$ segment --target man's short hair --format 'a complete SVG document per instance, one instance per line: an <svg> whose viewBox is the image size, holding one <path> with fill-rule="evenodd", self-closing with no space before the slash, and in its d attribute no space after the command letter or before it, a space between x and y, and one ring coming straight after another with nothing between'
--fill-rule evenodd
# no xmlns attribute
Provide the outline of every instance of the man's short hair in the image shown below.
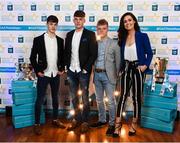
<svg viewBox="0 0 180 143"><path fill-rule="evenodd" d="M56 16L52 15L51 15L49 16L48 16L47 20L47 24L49 22L58 23L58 18Z"/></svg>
<svg viewBox="0 0 180 143"><path fill-rule="evenodd" d="M76 10L74 14L74 17L85 17L85 12L81 10Z"/></svg>
<svg viewBox="0 0 180 143"><path fill-rule="evenodd" d="M107 20L103 19L101 19L97 22L97 26L103 25L107 25L108 27L108 23Z"/></svg>

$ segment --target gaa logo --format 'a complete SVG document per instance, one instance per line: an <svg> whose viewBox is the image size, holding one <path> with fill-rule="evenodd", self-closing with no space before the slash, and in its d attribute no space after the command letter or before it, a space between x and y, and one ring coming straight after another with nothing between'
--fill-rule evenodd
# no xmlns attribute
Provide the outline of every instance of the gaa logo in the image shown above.
<svg viewBox="0 0 180 143"><path fill-rule="evenodd" d="M21 15L18 15L18 20L19 22L23 22L24 18L23 15L19 14Z"/></svg>
<svg viewBox="0 0 180 143"><path fill-rule="evenodd" d="M8 53L13 53L13 51L14 51L12 46L9 46L8 49Z"/></svg>
<svg viewBox="0 0 180 143"><path fill-rule="evenodd" d="M155 2L152 6L152 11L158 11L158 6Z"/></svg>
<svg viewBox="0 0 180 143"><path fill-rule="evenodd" d="M127 6L127 11L133 11L133 4L129 3Z"/></svg>
<svg viewBox="0 0 180 143"><path fill-rule="evenodd" d="M161 44L167 44L167 38L165 37L164 36L161 40Z"/></svg>
<svg viewBox="0 0 180 143"><path fill-rule="evenodd" d="M109 9L109 5L108 4L104 4L102 8L103 11L108 11Z"/></svg>
<svg viewBox="0 0 180 143"><path fill-rule="evenodd" d="M60 4L55 4L54 7L55 12L56 11L60 11Z"/></svg>
<svg viewBox="0 0 180 143"><path fill-rule="evenodd" d="M71 20L71 16L65 16L65 22L70 22Z"/></svg>
<svg viewBox="0 0 180 143"><path fill-rule="evenodd" d="M44 22L47 20L47 16L46 15L42 15L41 17L41 21Z"/></svg>
<svg viewBox="0 0 180 143"><path fill-rule="evenodd" d="M79 10L84 11L84 5L82 4L81 3L78 7Z"/></svg>
<svg viewBox="0 0 180 143"><path fill-rule="evenodd" d="M172 55L178 55L178 49L172 49Z"/></svg>
<svg viewBox="0 0 180 143"><path fill-rule="evenodd" d="M154 55L156 55L156 49L152 49L153 56Z"/></svg>
<svg viewBox="0 0 180 143"><path fill-rule="evenodd" d="M144 18L143 16L138 16L138 22L143 22Z"/></svg>
<svg viewBox="0 0 180 143"><path fill-rule="evenodd" d="M119 22L119 16L113 16L113 22Z"/></svg>
<svg viewBox="0 0 180 143"><path fill-rule="evenodd" d="M166 15L162 17L162 22L168 22L168 16Z"/></svg>
<svg viewBox="0 0 180 143"><path fill-rule="evenodd" d="M23 43L24 41L24 37L20 35L18 38L18 43Z"/></svg>
<svg viewBox="0 0 180 143"><path fill-rule="evenodd" d="M13 11L13 4L12 3L8 3L7 6L7 11Z"/></svg>
<svg viewBox="0 0 180 143"><path fill-rule="evenodd" d="M94 22L95 20L95 16L89 16L89 22Z"/></svg>
<svg viewBox="0 0 180 143"><path fill-rule="evenodd" d="M37 4L33 3L31 5L31 11L36 11L36 5Z"/></svg>
<svg viewBox="0 0 180 143"><path fill-rule="evenodd" d="M175 4L174 7L174 11L180 11L180 4Z"/></svg>

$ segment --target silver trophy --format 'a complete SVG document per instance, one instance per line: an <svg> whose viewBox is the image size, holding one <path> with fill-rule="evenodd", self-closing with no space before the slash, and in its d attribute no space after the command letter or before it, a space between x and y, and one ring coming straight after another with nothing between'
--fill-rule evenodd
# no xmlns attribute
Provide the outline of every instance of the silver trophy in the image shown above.
<svg viewBox="0 0 180 143"><path fill-rule="evenodd" d="M16 68L15 72L15 76L14 79L17 80L21 79L22 75L22 73L20 69L20 63L15 63L15 68Z"/></svg>
<svg viewBox="0 0 180 143"><path fill-rule="evenodd" d="M35 80L35 73L33 72L33 68L31 64L27 63L23 63L20 65L20 69L23 74L22 80Z"/></svg>
<svg viewBox="0 0 180 143"><path fill-rule="evenodd" d="M154 68L155 72L154 79L155 77L155 82L158 83L163 83L165 77L165 73L167 68L168 58L165 58L157 57L155 60Z"/></svg>

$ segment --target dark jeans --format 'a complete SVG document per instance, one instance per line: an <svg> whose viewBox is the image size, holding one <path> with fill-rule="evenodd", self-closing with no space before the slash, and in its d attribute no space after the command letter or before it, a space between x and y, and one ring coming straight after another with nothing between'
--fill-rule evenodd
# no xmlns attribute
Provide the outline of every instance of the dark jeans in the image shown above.
<svg viewBox="0 0 180 143"><path fill-rule="evenodd" d="M42 77L38 77L37 84L37 97L35 105L35 124L39 124L40 122L41 107L42 107L44 100L45 94L47 89L47 85L50 84L51 90L52 99L53 111L53 119L57 119L58 117L58 105L59 107L58 99L59 101L58 96L59 86L60 80L60 76L58 75L55 77L45 77L47 76Z"/></svg>
<svg viewBox="0 0 180 143"><path fill-rule="evenodd" d="M89 117L88 118L90 109L89 100L89 94L88 90L89 86L89 80L90 76L87 72L87 74L85 74L81 72L77 73L70 70L69 69L67 74L68 76L68 80L70 84L70 94L72 98L73 108L74 106L75 112L75 119L79 122L87 122ZM79 87L82 91L82 99L83 109L79 109L79 95L77 93L79 89Z"/></svg>

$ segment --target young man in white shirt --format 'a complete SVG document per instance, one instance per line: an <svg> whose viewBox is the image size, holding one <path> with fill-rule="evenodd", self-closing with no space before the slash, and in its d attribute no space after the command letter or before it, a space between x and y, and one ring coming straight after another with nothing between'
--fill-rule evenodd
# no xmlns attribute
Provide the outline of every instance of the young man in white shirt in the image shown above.
<svg viewBox="0 0 180 143"><path fill-rule="evenodd" d="M75 116L73 120L71 125L67 128L68 131L73 130L79 126L81 125L81 132L83 133L87 132L89 127L88 122L89 117L88 117L90 109L89 100L88 94L89 94L88 90L89 86L89 80L92 68L92 66L97 57L97 44L96 40L95 33L91 31L84 28L85 18L85 14L83 11L77 10L74 14L74 19L73 21L75 26L75 30L73 30L67 33L65 43L65 61L68 71L67 76L68 74L68 78L70 85L70 94L72 98L72 102L75 110ZM80 103L79 98L79 96L82 96L82 103Z"/></svg>
<svg viewBox="0 0 180 143"><path fill-rule="evenodd" d="M47 19L47 32L39 36L34 38L30 59L31 63L38 78L37 83L37 98L35 104L35 118L34 133L37 135L41 135L41 131L40 120L41 110L44 100L45 92L46 94L47 85L50 84L52 97L53 113L53 118L52 123L55 127L64 128L66 127L58 120L58 108L59 104L58 99L59 101L58 94L60 81L60 77L64 72L64 62L63 58L64 46L64 40L58 36L57 36L55 32L56 32L58 24L58 19L55 15L50 15Z"/></svg>

